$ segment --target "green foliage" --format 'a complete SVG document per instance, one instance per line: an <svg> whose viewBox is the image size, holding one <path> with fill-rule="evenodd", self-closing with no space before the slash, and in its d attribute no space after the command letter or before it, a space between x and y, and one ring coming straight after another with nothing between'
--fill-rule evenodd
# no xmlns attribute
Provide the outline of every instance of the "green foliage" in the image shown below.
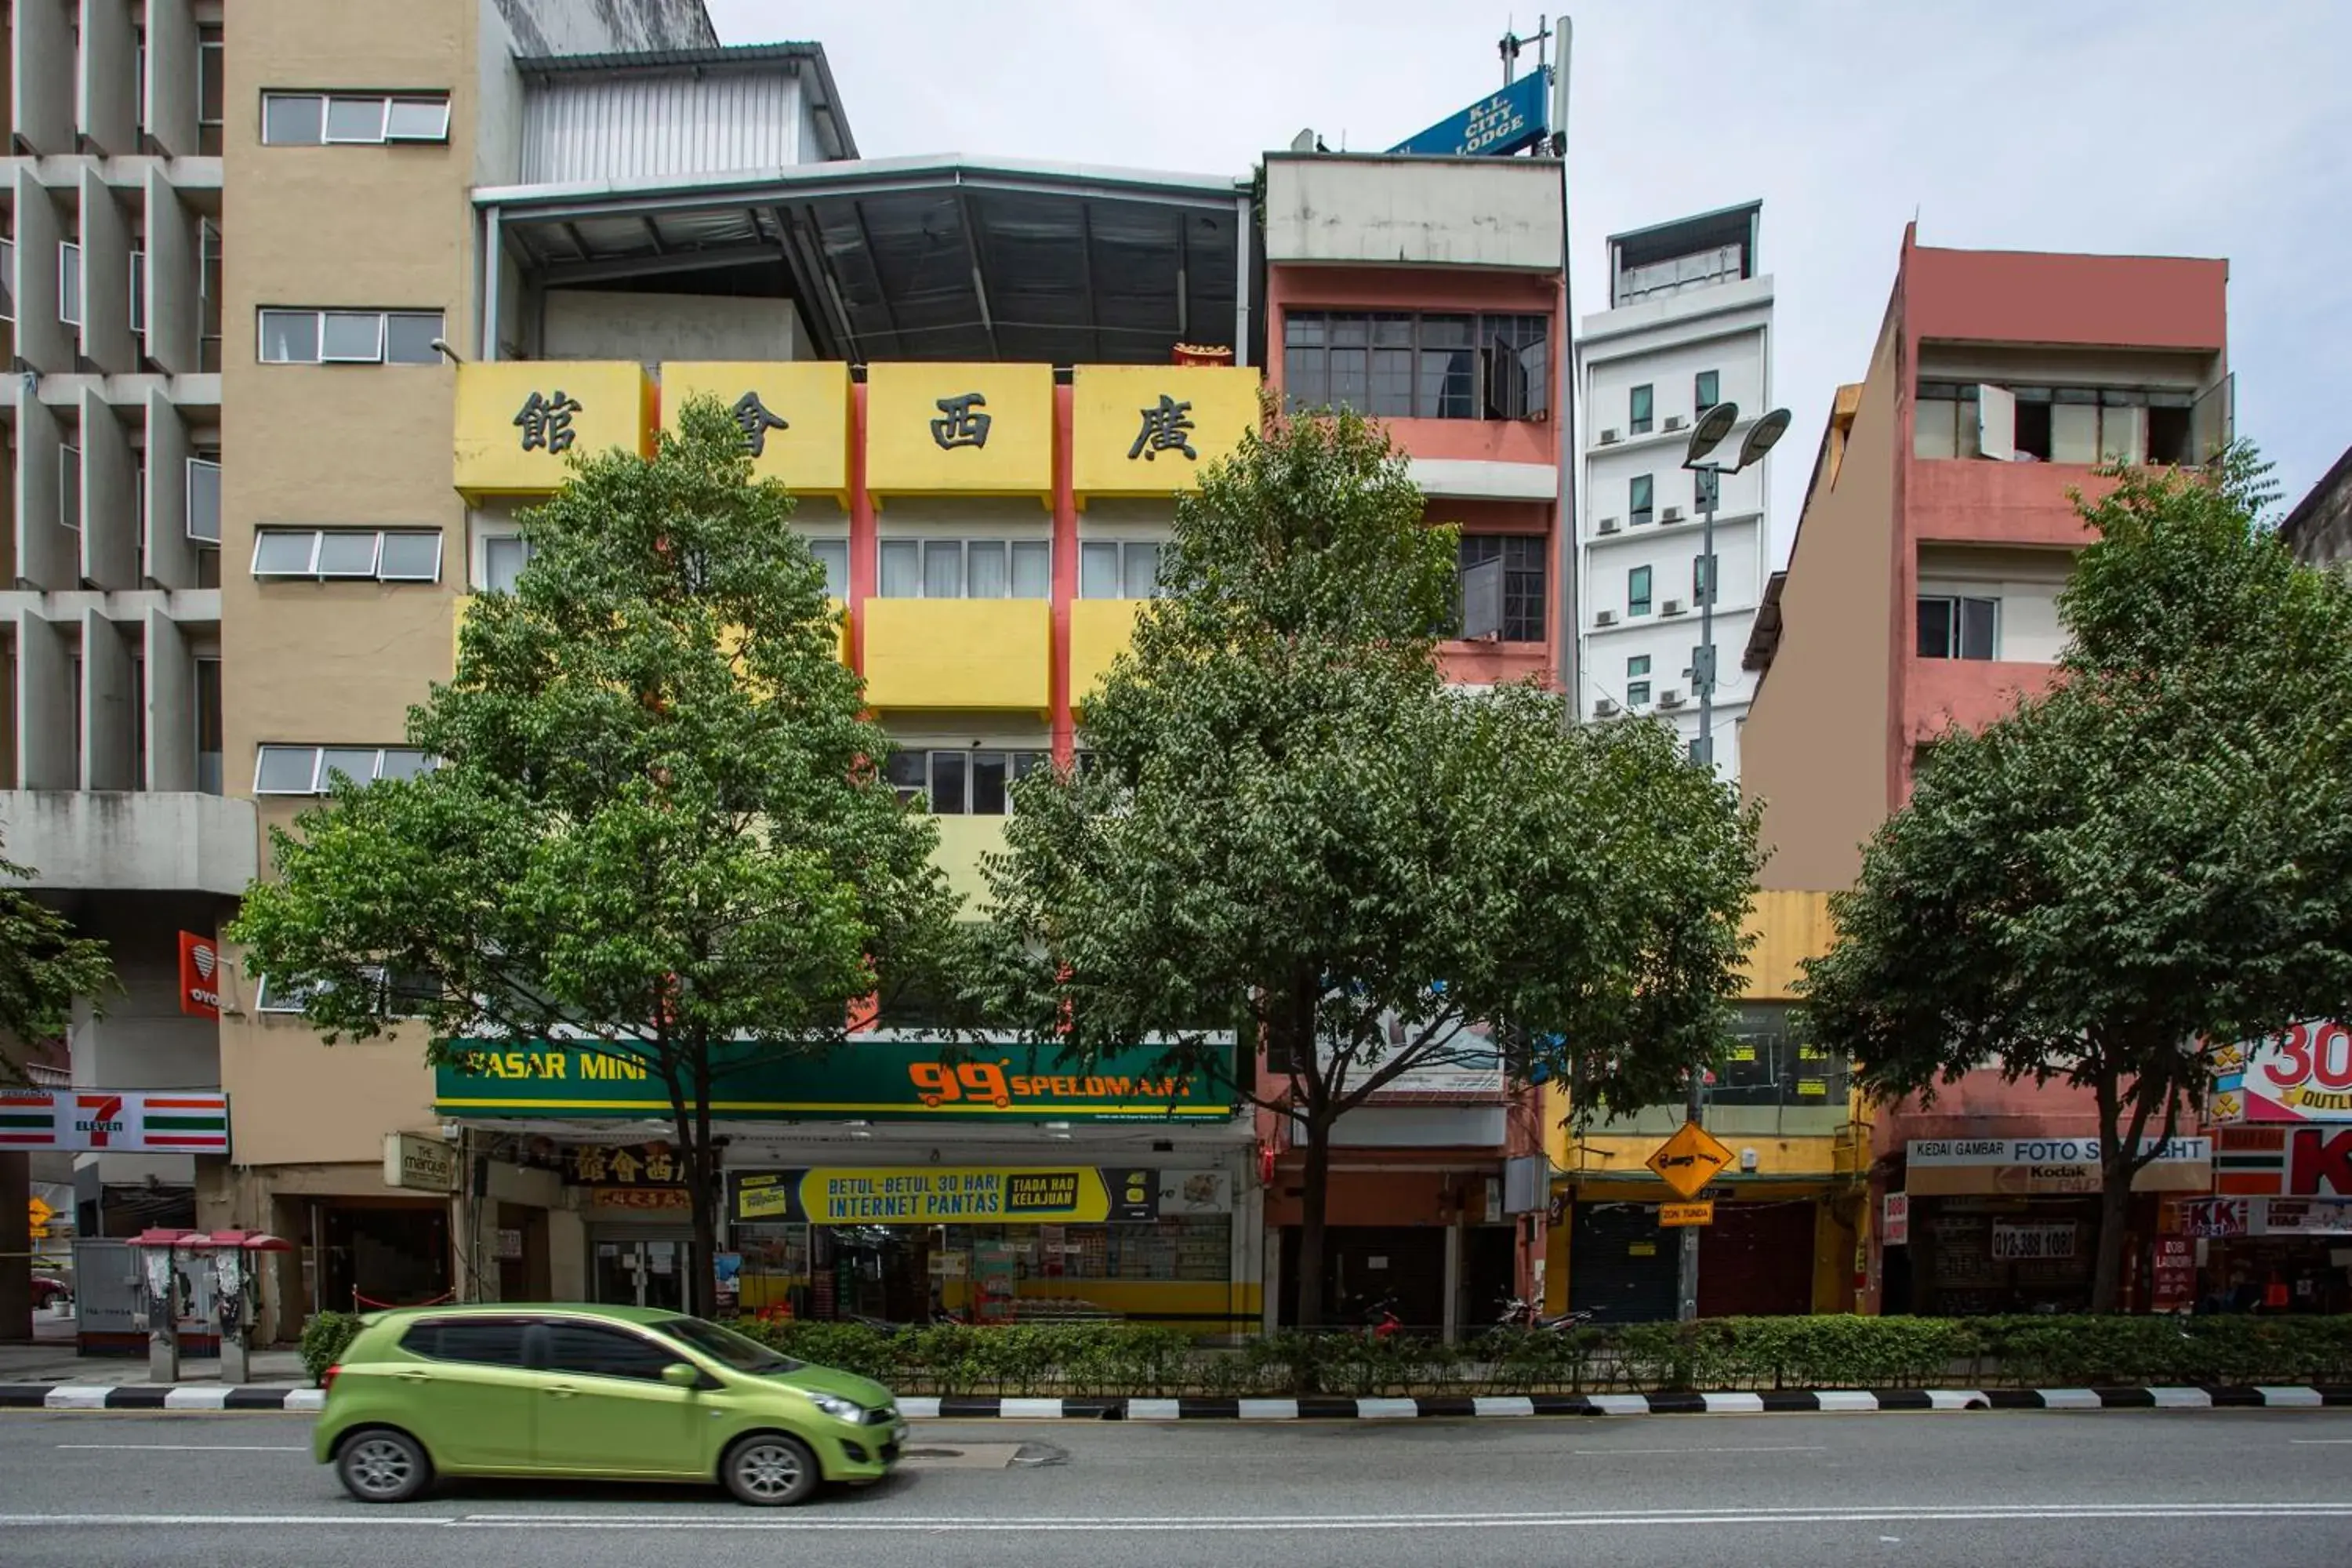
<svg viewBox="0 0 2352 1568"><path fill-rule="evenodd" d="M305 1372L313 1386L321 1384L326 1370L334 1365L362 1327L362 1318L358 1314L326 1310L311 1316L303 1326L299 1346Z"/></svg>
<svg viewBox="0 0 2352 1568"><path fill-rule="evenodd" d="M0 886L0 1047L26 1047L56 1038L65 1033L74 998L80 995L96 1005L105 994L120 988L103 942L76 935L67 917L14 887ZM0 881L32 882L36 873L0 856ZM8 1051L0 1048L0 1082L17 1081L16 1064Z"/></svg>
<svg viewBox="0 0 2352 1568"><path fill-rule="evenodd" d="M1054 1029L1080 1059L1148 1037L1168 1041L1171 1069L1221 1061L1209 1033L1241 1026L1279 1065L1259 1100L1296 1107L1316 1149L1331 1121L1414 1067L1492 1058L1493 1047L1465 1026L1500 1026L1521 1065L1538 1049L1571 1064L1591 1102L1626 1108L1674 1096L1688 1065L1712 1057L1742 952L1741 920L1755 868L1754 826L1706 771L1689 766L1664 725L1573 726L1557 695L1523 683L1472 696L1446 688L1436 653L1455 616L1455 531L1425 523L1423 500L1378 426L1348 412L1273 422L1181 500L1159 596L1143 608L1133 644L1087 705L1081 739L1091 766L1024 780L1003 855L987 866L997 912L988 1005L1040 1033ZM1318 1316L1321 1169L1309 1156L1301 1314Z"/></svg>
<svg viewBox="0 0 2352 1568"><path fill-rule="evenodd" d="M1697 1390L2352 1383L2352 1320L2317 1317L2019 1317L1974 1320L1822 1315L1637 1324L1560 1332L1507 1326L1452 1348L1423 1337L1284 1331L1251 1338L1234 1350L1202 1347L1175 1329L1132 1323L998 1327L944 1326L888 1331L855 1324L744 1322L736 1326L792 1356L868 1375L903 1393L1061 1397L1284 1397L1319 1393L1355 1396Z"/></svg>
<svg viewBox="0 0 2352 1568"><path fill-rule="evenodd" d="M1909 803L1874 835L1857 887L1832 899L1840 943L1808 967L1808 1004L1819 1042L1854 1059L1858 1083L1880 1098L1921 1097L1989 1062L2009 1078L2087 1089L2098 1105L2108 1198L2119 1206L2133 1174L2209 1089L2211 1048L2352 1005L2352 585L2297 564L2256 517L2261 469L2241 450L2212 475L2133 469L2082 513L2095 532L2059 602L2071 637L2053 688L1976 733L1946 732L1919 769ZM2094 1302L2113 1305L2123 1232L2119 1215L2103 1226Z"/></svg>
<svg viewBox="0 0 2352 1568"><path fill-rule="evenodd" d="M417 779L338 787L331 801L271 837L277 878L256 882L231 932L253 971L311 985L304 1012L328 1039L373 1037L392 1025L375 966L388 965L438 1054L463 1054L463 1040L520 1045L576 1026L593 1047L645 1068L670 1102L701 1236L709 1241L715 1170L707 1122L720 1046L732 1061L764 1052L822 1052L841 1041L850 1003L940 960L953 919L925 817L907 812L877 772L887 738L862 715L857 679L841 665L821 568L788 526L793 503L779 485L752 481L740 430L715 399L700 398L649 459L615 450L585 458L553 499L521 517L534 552L514 592L479 595L465 623L455 679L409 713L408 740L441 762Z"/></svg>

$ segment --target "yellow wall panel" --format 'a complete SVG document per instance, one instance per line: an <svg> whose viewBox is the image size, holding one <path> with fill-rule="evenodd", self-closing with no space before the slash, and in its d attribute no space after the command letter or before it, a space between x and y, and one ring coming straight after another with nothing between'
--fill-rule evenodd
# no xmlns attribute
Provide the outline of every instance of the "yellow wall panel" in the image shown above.
<svg viewBox="0 0 2352 1568"><path fill-rule="evenodd" d="M661 365L660 404L662 429L675 432L681 410L689 398L702 394L716 396L745 429L756 478L779 480L795 492L846 498L850 485L850 381L847 364L829 362L677 362Z"/></svg>
<svg viewBox="0 0 2352 1568"><path fill-rule="evenodd" d="M1079 365L1073 371L1073 486L1078 496L1157 496L1198 489L1200 468L1225 456L1260 422L1259 375L1255 369L1216 366Z"/></svg>
<svg viewBox="0 0 2352 1568"><path fill-rule="evenodd" d="M992 710L1043 711L1050 706L1051 607L1042 599L920 599L871 598L863 605L866 700L873 710Z"/></svg>
<svg viewBox="0 0 2352 1568"><path fill-rule="evenodd" d="M867 373L866 481L876 495L933 493L1049 496L1053 488L1053 370L1046 364L892 363L871 364Z"/></svg>
<svg viewBox="0 0 2352 1568"><path fill-rule="evenodd" d="M628 362L534 362L467 363L457 367L454 463L455 488L469 496L547 494L558 488L569 475L571 459L618 447L641 455L650 449L651 383L640 365Z"/></svg>

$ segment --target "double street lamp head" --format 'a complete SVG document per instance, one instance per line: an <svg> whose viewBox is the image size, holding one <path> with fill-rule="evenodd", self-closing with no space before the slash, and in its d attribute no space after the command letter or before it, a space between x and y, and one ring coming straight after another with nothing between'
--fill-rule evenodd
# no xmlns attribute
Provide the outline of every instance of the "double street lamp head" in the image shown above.
<svg viewBox="0 0 2352 1568"><path fill-rule="evenodd" d="M1727 466L1707 461L1709 455L1727 438L1740 418L1738 405L1727 401L1715 404L1700 416L1689 437L1684 468L1738 472L1761 459L1790 426L1792 416L1784 408L1775 408L1756 421L1742 442L1736 462Z"/></svg>

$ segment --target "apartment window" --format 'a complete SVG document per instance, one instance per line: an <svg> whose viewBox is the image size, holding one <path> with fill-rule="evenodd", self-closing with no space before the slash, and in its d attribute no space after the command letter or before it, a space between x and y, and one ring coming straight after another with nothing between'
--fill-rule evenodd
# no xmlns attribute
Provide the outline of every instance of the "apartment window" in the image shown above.
<svg viewBox="0 0 2352 1568"><path fill-rule="evenodd" d="M824 572L827 596L836 600L847 600L849 586L849 546L845 538L820 538L806 540L809 550Z"/></svg>
<svg viewBox="0 0 2352 1568"><path fill-rule="evenodd" d="M394 1017L423 1017L425 1005L442 997L443 986L432 973L393 970L378 964L362 965L360 970L369 989L377 994L383 1015ZM282 981L265 974L257 976L255 1010L264 1014L298 1015L303 1012L312 995L332 988L331 982Z"/></svg>
<svg viewBox="0 0 2352 1568"><path fill-rule="evenodd" d="M1627 613L1629 616L1648 615L1652 610L1653 590L1653 568L1647 565L1632 568L1628 573L1627 584Z"/></svg>
<svg viewBox="0 0 2352 1568"><path fill-rule="evenodd" d="M13 239L0 239L0 321L14 322L16 319L16 247Z"/></svg>
<svg viewBox="0 0 2352 1568"><path fill-rule="evenodd" d="M435 582L438 580L442 535L439 531L347 531L264 528L257 531L252 569L256 578L353 578L396 582Z"/></svg>
<svg viewBox="0 0 2352 1568"><path fill-rule="evenodd" d="M1470 534L1462 536L1458 544L1458 570L1463 571L1499 559L1503 567L1503 610L1501 639L1509 642L1543 642L1546 624L1547 540L1540 536Z"/></svg>
<svg viewBox="0 0 2352 1568"><path fill-rule="evenodd" d="M1448 313L1294 311L1284 319L1285 394L1293 407L1345 406L1379 417L1521 419L1549 409L1549 317L1538 315L1476 315Z"/></svg>
<svg viewBox="0 0 2352 1568"><path fill-rule="evenodd" d="M1719 371L1709 370L1696 374L1694 384L1694 405L1696 413L1703 414L1721 401Z"/></svg>
<svg viewBox="0 0 2352 1568"><path fill-rule="evenodd" d="M429 770L432 763L426 752L411 748L266 744L258 748L254 794L276 795L314 795L327 793L338 773L362 785L384 779L412 779Z"/></svg>
<svg viewBox="0 0 2352 1568"><path fill-rule="evenodd" d="M58 451L58 481L59 509L58 522L64 529L79 532L83 525L83 500L81 476L80 450L77 446L61 446Z"/></svg>
<svg viewBox="0 0 2352 1568"><path fill-rule="evenodd" d="M260 358L264 363L434 363L439 356L430 344L443 334L443 315L437 311L328 310L267 308L259 311Z"/></svg>
<svg viewBox="0 0 2352 1568"><path fill-rule="evenodd" d="M932 814L945 816L1003 816L1008 812L1012 783L1049 763L1050 752L1035 750L971 749L901 750L891 753L885 774L904 801L923 800Z"/></svg>
<svg viewBox="0 0 2352 1568"><path fill-rule="evenodd" d="M1633 387L1630 394L1629 420L1629 432L1636 435L1649 433L1654 426L1654 385L1647 384Z"/></svg>
<svg viewBox="0 0 2352 1568"><path fill-rule="evenodd" d="M1651 668L1651 655L1629 656L1626 661L1625 703L1629 709L1645 706L1652 700Z"/></svg>
<svg viewBox="0 0 2352 1568"><path fill-rule="evenodd" d="M73 242L60 242L58 248L58 317L61 322L79 327L83 321L82 278L79 245Z"/></svg>
<svg viewBox="0 0 2352 1568"><path fill-rule="evenodd" d="M1078 597L1093 599L1140 599L1157 596L1161 545L1155 542L1111 542L1091 541L1081 543Z"/></svg>
<svg viewBox="0 0 2352 1568"><path fill-rule="evenodd" d="M392 142L445 142L448 138L449 101L446 95L331 94L268 92L262 96L263 142L272 145L374 144Z"/></svg>
<svg viewBox="0 0 2352 1568"><path fill-rule="evenodd" d="M1630 526L1649 525L1654 520L1654 476L1644 474L1633 477L1630 482L1628 507Z"/></svg>
<svg viewBox="0 0 2352 1568"><path fill-rule="evenodd" d="M1997 658L1998 599L1987 597L1923 595L1917 599L1917 653L1922 658L1990 660Z"/></svg>
<svg viewBox="0 0 2352 1568"><path fill-rule="evenodd" d="M217 374L221 367L223 277L223 250L221 231L209 218L200 221L199 317L199 370L206 374Z"/></svg>
<svg viewBox="0 0 2352 1568"><path fill-rule="evenodd" d="M1692 584L1692 596L1694 604L1716 602L1719 589L1719 556L1707 555L1693 557Z"/></svg>
<svg viewBox="0 0 2352 1568"><path fill-rule="evenodd" d="M1045 599L1051 596L1051 545L1045 541L929 539L884 539L878 542L879 597Z"/></svg>
<svg viewBox="0 0 2352 1568"><path fill-rule="evenodd" d="M146 258L142 249L132 249L129 254L129 329L135 333L144 333L146 327L144 302Z"/></svg>
<svg viewBox="0 0 2352 1568"><path fill-rule="evenodd" d="M186 530L189 539L217 546L221 541L220 464L217 459L191 458L186 461Z"/></svg>
<svg viewBox="0 0 2352 1568"><path fill-rule="evenodd" d="M143 135L149 127L148 113L147 55L146 34L143 27L135 27L133 31L134 42L134 89L136 130Z"/></svg>
<svg viewBox="0 0 2352 1568"><path fill-rule="evenodd" d="M194 660L194 721L196 746L196 787L199 792L217 795L224 794L224 719L221 661L218 658L199 658Z"/></svg>
<svg viewBox="0 0 2352 1568"><path fill-rule="evenodd" d="M534 552L530 542L521 536L509 534L487 536L482 542L482 573L480 585L481 590L511 594L516 591L520 573Z"/></svg>
<svg viewBox="0 0 2352 1568"><path fill-rule="evenodd" d="M206 156L222 155L226 103L226 83L224 31L218 25L206 25L199 27L198 63L198 98L199 154Z"/></svg>

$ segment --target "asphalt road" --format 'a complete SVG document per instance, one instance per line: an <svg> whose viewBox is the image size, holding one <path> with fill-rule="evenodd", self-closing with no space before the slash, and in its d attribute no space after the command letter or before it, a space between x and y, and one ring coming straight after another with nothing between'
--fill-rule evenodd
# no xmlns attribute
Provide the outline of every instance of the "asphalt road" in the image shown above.
<svg viewBox="0 0 2352 1568"><path fill-rule="evenodd" d="M1037 1568L1171 1568L1267 1563L1405 1568L1603 1563L1619 1565L2106 1565L2158 1568L2221 1563L2339 1568L2352 1556L2352 1414L2228 1411L1786 1415L1322 1424L922 1423L907 1470L886 1485L782 1514L752 1510L694 1490L501 1484L466 1486L398 1510L352 1504L307 1454L308 1417L0 1413L0 1561L16 1568L169 1563L174 1568L437 1568L437 1564L639 1568L651 1562L917 1568L993 1563Z"/></svg>

